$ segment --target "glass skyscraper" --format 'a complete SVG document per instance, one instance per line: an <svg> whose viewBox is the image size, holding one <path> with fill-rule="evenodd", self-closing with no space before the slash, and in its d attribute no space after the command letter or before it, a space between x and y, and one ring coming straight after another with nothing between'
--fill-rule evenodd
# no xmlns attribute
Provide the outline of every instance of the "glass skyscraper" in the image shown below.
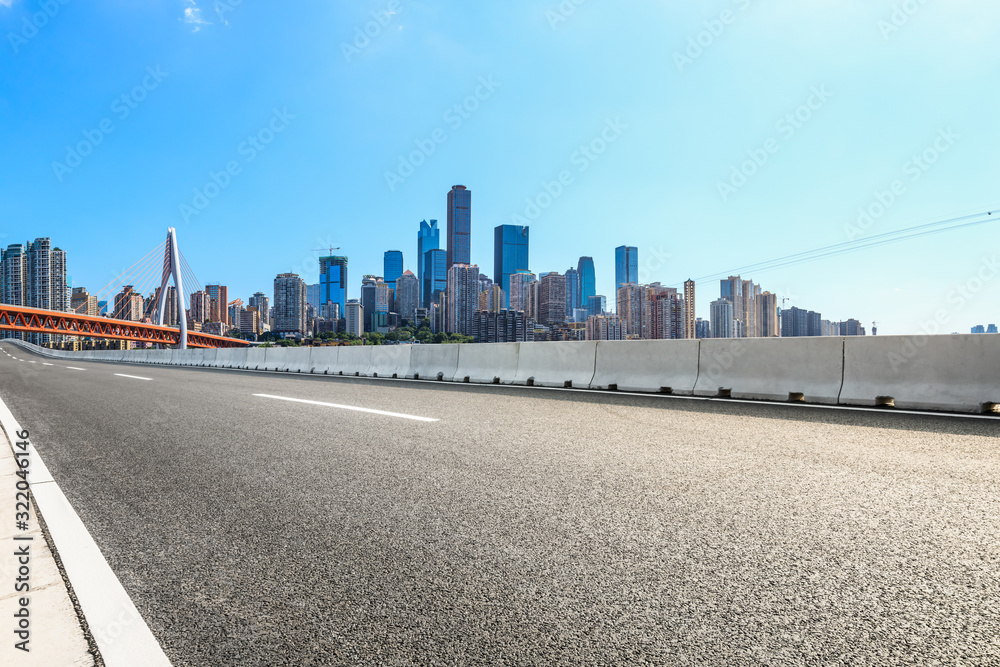
<svg viewBox="0 0 1000 667"><path fill-rule="evenodd" d="M439 293L447 289L447 254L445 250L439 249L430 249L424 253L423 258L422 274L423 278L421 301L421 308L430 308L431 304L435 302Z"/></svg>
<svg viewBox="0 0 1000 667"><path fill-rule="evenodd" d="M417 271L418 285L420 293L419 300L420 307L426 307L424 296L424 256L427 251L440 248L440 231L437 226L437 219L429 222L425 220L420 223L417 241Z"/></svg>
<svg viewBox="0 0 1000 667"><path fill-rule="evenodd" d="M348 258L341 256L320 257L320 304L321 308L329 302L338 303L340 316L344 316L347 298L348 270Z"/></svg>
<svg viewBox="0 0 1000 667"><path fill-rule="evenodd" d="M566 296L566 308L567 318L571 318L575 309L582 308L580 284L580 276L579 271L571 267L565 272L566 284L565 290Z"/></svg>
<svg viewBox="0 0 1000 667"><path fill-rule="evenodd" d="M616 290L628 283L638 283L638 248L630 246L623 246L615 248L615 274Z"/></svg>
<svg viewBox="0 0 1000 667"><path fill-rule="evenodd" d="M581 290L580 295L580 303L582 307L588 307L588 301L589 297L596 295L596 281L593 257L585 256L579 258L577 269L579 276L580 286Z"/></svg>
<svg viewBox="0 0 1000 667"><path fill-rule="evenodd" d="M396 281L403 272L403 255L401 251L395 250L389 250L384 253L384 268L383 277L385 282L394 290L396 286Z"/></svg>
<svg viewBox="0 0 1000 667"><path fill-rule="evenodd" d="M506 296L504 308L510 307L510 276L515 273L529 270L529 230L528 226L506 225L495 226L494 245L494 282L504 290Z"/></svg>
<svg viewBox="0 0 1000 667"><path fill-rule="evenodd" d="M466 264L471 264L471 247L470 243L471 229L471 191L462 185L455 185L448 194L447 201L447 267L449 268L457 263Z"/></svg>

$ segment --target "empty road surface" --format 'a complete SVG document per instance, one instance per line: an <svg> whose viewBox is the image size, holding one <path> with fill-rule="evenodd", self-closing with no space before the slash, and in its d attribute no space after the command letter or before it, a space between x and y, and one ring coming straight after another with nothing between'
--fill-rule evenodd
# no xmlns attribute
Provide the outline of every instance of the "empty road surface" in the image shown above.
<svg viewBox="0 0 1000 667"><path fill-rule="evenodd" d="M1000 665L1000 421L558 390L174 368L42 359L6 343L0 346L0 396L19 421L175 665L464 664L839 664Z"/></svg>

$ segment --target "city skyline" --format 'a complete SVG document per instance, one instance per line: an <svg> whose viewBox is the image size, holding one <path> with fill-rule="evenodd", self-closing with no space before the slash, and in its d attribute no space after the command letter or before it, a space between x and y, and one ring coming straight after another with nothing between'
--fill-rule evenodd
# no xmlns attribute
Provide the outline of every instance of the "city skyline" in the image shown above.
<svg viewBox="0 0 1000 667"><path fill-rule="evenodd" d="M1000 7L962 2L943 7L926 4L904 27L891 24L892 3L850 3L848 8L805 8L790 2L732 4L734 21L720 35L702 34L719 17L699 6L637 6L635 14L588 2L568 17L528 2L444 12L436 1L402 9L368 46L345 56L344 45L385 5L339 6L309 3L278 16L244 2L222 20L207 9L205 25L186 24L180 1L148 6L66 6L34 36L13 48L0 90L11 158L0 166L0 246L46 234L71 251L70 283L95 289L120 274L174 225L202 284L225 283L245 299L281 272L298 272L308 284L318 283L317 246L341 246L355 276L379 272L385 250L403 249L406 269L420 273L410 242L414 222L448 217L441 190L462 182L475 192L470 259L492 274L490 230L500 224L531 225L533 271L563 271L583 256L595 257L597 292L613 300L612 249L625 242L640 248L642 281L671 285L797 252L993 208L990 146L1000 133L992 118L996 92L971 83L1000 59L991 49ZM881 322L880 333L918 333L942 309L945 332L991 322L1000 293L982 226L752 275L794 305ZM0 8L0 27L18 36L34 10L19 0ZM606 40L611 53L652 50L656 59L608 59L588 46ZM300 36L275 55L255 47L277 32ZM518 34L524 56L510 57L510 34ZM697 316L707 319L709 299L698 298ZM93 234L111 225L125 233ZM367 90L360 99L342 91Z"/></svg>

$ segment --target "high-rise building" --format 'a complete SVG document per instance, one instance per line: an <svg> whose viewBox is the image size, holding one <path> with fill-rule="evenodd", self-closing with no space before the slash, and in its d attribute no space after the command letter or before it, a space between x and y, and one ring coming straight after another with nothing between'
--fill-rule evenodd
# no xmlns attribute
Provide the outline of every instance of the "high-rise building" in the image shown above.
<svg viewBox="0 0 1000 667"><path fill-rule="evenodd" d="M809 311L795 307L782 311L781 318L781 337L822 336L822 318L820 313Z"/></svg>
<svg viewBox="0 0 1000 667"><path fill-rule="evenodd" d="M402 252L397 250L389 250L384 253L384 270L383 274L384 280L390 288L396 289L396 281L403 272L404 261Z"/></svg>
<svg viewBox="0 0 1000 667"><path fill-rule="evenodd" d="M479 283L479 269L477 265L463 264L459 263L451 266L448 271L447 286L447 296L445 309L446 333L457 333L471 337L474 333L474 318L478 305Z"/></svg>
<svg viewBox="0 0 1000 667"><path fill-rule="evenodd" d="M756 301L758 297L762 294L760 286L749 280L744 280L739 276L731 276L720 281L720 298L729 301L733 304L734 317L734 337L762 337L766 335L758 319L759 312Z"/></svg>
<svg viewBox="0 0 1000 667"><path fill-rule="evenodd" d="M582 306L580 276L579 272L573 268L569 268L565 273L566 309L567 317L570 318L574 310Z"/></svg>
<svg viewBox="0 0 1000 667"><path fill-rule="evenodd" d="M606 297L603 295L592 295L587 298L586 307L588 317L603 315L607 309Z"/></svg>
<svg viewBox="0 0 1000 667"><path fill-rule="evenodd" d="M363 277L361 289L361 298L360 302L365 316L363 327L364 332L372 332L376 330L377 317L375 316L378 293L377 284L381 281L381 277L368 274Z"/></svg>
<svg viewBox="0 0 1000 667"><path fill-rule="evenodd" d="M778 308L777 295L769 292L764 292L755 298L756 308L756 323L759 337L776 337L781 335L780 322L778 316Z"/></svg>
<svg viewBox="0 0 1000 667"><path fill-rule="evenodd" d="M429 296L424 294L424 281L425 253L430 250L435 250L440 248L440 231L437 226L437 219L429 222L425 220L420 223L417 239L417 274L420 292L419 297L419 303L421 308L427 308L430 299ZM445 272L447 270L445 258Z"/></svg>
<svg viewBox="0 0 1000 667"><path fill-rule="evenodd" d="M710 321L699 318L698 317L695 322L695 337L698 339L712 338L711 331Z"/></svg>
<svg viewBox="0 0 1000 667"><path fill-rule="evenodd" d="M306 312L306 283L295 273L283 273L277 275L274 281L274 325L271 330L280 333L307 333Z"/></svg>
<svg viewBox="0 0 1000 667"><path fill-rule="evenodd" d="M261 333L261 325L259 313L257 307L250 307L246 309L241 308L237 310L238 319L236 321L239 331L243 334L255 335Z"/></svg>
<svg viewBox="0 0 1000 667"><path fill-rule="evenodd" d="M306 300L308 305L312 307L314 311L318 312L320 307L321 299L320 292L321 294L321 285L317 283L315 284L307 284L306 289Z"/></svg>
<svg viewBox="0 0 1000 667"><path fill-rule="evenodd" d="M201 325L209 321L211 309L211 299L206 291L197 291L190 295L189 327L195 323Z"/></svg>
<svg viewBox="0 0 1000 667"><path fill-rule="evenodd" d="M990 323L987 327L986 333L998 333L998 328L996 324L995 324ZM863 326L862 328L861 327L862 331L864 330Z"/></svg>
<svg viewBox="0 0 1000 667"><path fill-rule="evenodd" d="M615 248L615 272L616 290L627 284L631 283L638 284L638 248L624 245Z"/></svg>
<svg viewBox="0 0 1000 667"><path fill-rule="evenodd" d="M166 294L166 304L164 310L164 320L163 324L166 326L176 326L179 322L179 315L176 288L168 284ZM155 289L147 316L156 324L158 317L158 311L161 288L159 286Z"/></svg>
<svg viewBox="0 0 1000 667"><path fill-rule="evenodd" d="M846 321L839 323L838 331L832 335L849 336L865 336L865 329L857 319L849 319ZM992 325L995 329L995 325Z"/></svg>
<svg viewBox="0 0 1000 667"><path fill-rule="evenodd" d="M744 335L741 329L744 316L743 310L743 306L745 302L743 296L743 280L738 276L730 276L729 278L720 280L720 299L728 301L732 305L733 313L734 331L725 336L720 336L715 326L715 319L712 320L713 337L741 337Z"/></svg>
<svg viewBox="0 0 1000 667"><path fill-rule="evenodd" d="M546 326L563 325L566 321L566 277L556 272L550 272L541 277L539 288L539 306L538 322Z"/></svg>
<svg viewBox="0 0 1000 667"><path fill-rule="evenodd" d="M418 307L418 297L419 291L417 278L411 271L407 270L396 281L395 293L396 311L403 320L415 325L416 317L416 311Z"/></svg>
<svg viewBox="0 0 1000 667"><path fill-rule="evenodd" d="M141 321L144 307L144 300L140 293L135 291L132 285L127 285L115 296L114 303L114 307L113 318L128 321Z"/></svg>
<svg viewBox="0 0 1000 667"><path fill-rule="evenodd" d="M697 338L695 327L696 320L695 305L695 281L690 279L684 282L684 301L685 313L684 338L693 339Z"/></svg>
<svg viewBox="0 0 1000 667"><path fill-rule="evenodd" d="M972 327L970 332L973 334L985 334L985 329L984 325L980 324Z"/></svg>
<svg viewBox="0 0 1000 667"><path fill-rule="evenodd" d="M82 315L93 317L98 317L98 302L96 298L89 293L87 289L82 287L72 289L70 309L75 313Z"/></svg>
<svg viewBox="0 0 1000 667"><path fill-rule="evenodd" d="M514 273L529 271L529 230L528 226L506 225L495 226L494 235L494 280L508 293L510 289L510 278ZM511 306L508 302L505 307Z"/></svg>
<svg viewBox="0 0 1000 667"><path fill-rule="evenodd" d="M319 258L320 280L320 314L325 317L330 317L331 314L328 309L324 312L324 307L331 303L338 304L339 313L344 313L348 290L348 258L344 256L328 256Z"/></svg>
<svg viewBox="0 0 1000 667"><path fill-rule="evenodd" d="M594 315L589 317L586 322L586 340L625 340L627 337L627 326L622 320L617 317L601 315Z"/></svg>
<svg viewBox="0 0 1000 667"><path fill-rule="evenodd" d="M733 312L733 304L724 298L711 302L710 308L711 322L710 326L713 338L733 338L734 334L735 322Z"/></svg>
<svg viewBox="0 0 1000 667"><path fill-rule="evenodd" d="M449 270L455 264L471 265L471 191L462 185L456 185L448 192L447 203L447 266Z"/></svg>
<svg viewBox="0 0 1000 667"><path fill-rule="evenodd" d="M208 293L211 300L209 319L212 322L220 322L225 325L229 325L228 306L228 287L220 285L207 285L205 289ZM303 299L305 296L305 292L303 292Z"/></svg>
<svg viewBox="0 0 1000 667"><path fill-rule="evenodd" d="M270 317L269 313L270 307L270 299L263 292L258 292L249 298L249 306L257 308L261 325L270 325Z"/></svg>
<svg viewBox="0 0 1000 667"><path fill-rule="evenodd" d="M488 289L481 291L478 296L478 306L477 310L495 313L505 309L506 295L499 285L491 285Z"/></svg>
<svg viewBox="0 0 1000 667"><path fill-rule="evenodd" d="M596 278L593 258L588 256L579 257L577 268L579 274L580 288L580 302L578 307L589 308L589 298L596 295Z"/></svg>
<svg viewBox="0 0 1000 667"><path fill-rule="evenodd" d="M447 289L447 252L442 249L429 249L423 254L422 281L422 307L430 308L431 304L438 301L438 295Z"/></svg>
<svg viewBox="0 0 1000 667"><path fill-rule="evenodd" d="M392 312L394 303L394 290L389 284L380 278L376 283L376 290L375 313L387 313Z"/></svg>
<svg viewBox="0 0 1000 667"><path fill-rule="evenodd" d="M684 300L676 289L663 287L656 283L648 288L649 299L647 303L650 309L649 324L646 337L659 340L668 339L681 339L685 337L685 313Z"/></svg>
<svg viewBox="0 0 1000 667"><path fill-rule="evenodd" d="M21 244L10 244L5 251L0 251L0 302L10 305L26 306L27 293L28 269L27 257L25 246ZM9 335L14 332L5 331L0 334Z"/></svg>
<svg viewBox="0 0 1000 667"><path fill-rule="evenodd" d="M532 273L528 271L518 271L511 275L507 284L506 283L509 305L511 310L515 310L528 311L528 302L530 295L530 284L536 281L536 276Z"/></svg>
<svg viewBox="0 0 1000 667"><path fill-rule="evenodd" d="M364 313L363 308L359 300L354 299L348 301L346 305L345 317L346 321L346 332L354 335L360 337L363 332Z"/></svg>
<svg viewBox="0 0 1000 667"><path fill-rule="evenodd" d="M498 312L493 312L480 310L475 313L473 337L476 343L520 342L531 342L533 338L533 323L525 315L523 311L518 311L503 309Z"/></svg>
<svg viewBox="0 0 1000 667"><path fill-rule="evenodd" d="M650 314L648 300L649 294L646 288L635 283L626 283L617 290L617 316L625 323L627 337L633 339L647 338Z"/></svg>

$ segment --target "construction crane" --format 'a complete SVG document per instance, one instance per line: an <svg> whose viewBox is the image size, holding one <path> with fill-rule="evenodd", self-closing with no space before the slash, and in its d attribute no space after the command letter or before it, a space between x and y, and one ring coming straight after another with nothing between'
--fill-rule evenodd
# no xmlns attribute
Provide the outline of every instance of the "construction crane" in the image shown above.
<svg viewBox="0 0 1000 667"><path fill-rule="evenodd" d="M326 248L313 249L313 252L319 252L323 251L328 250L330 256L332 256L333 251L335 250L339 250L342 248L338 247L334 247L330 246L332 247Z"/></svg>

